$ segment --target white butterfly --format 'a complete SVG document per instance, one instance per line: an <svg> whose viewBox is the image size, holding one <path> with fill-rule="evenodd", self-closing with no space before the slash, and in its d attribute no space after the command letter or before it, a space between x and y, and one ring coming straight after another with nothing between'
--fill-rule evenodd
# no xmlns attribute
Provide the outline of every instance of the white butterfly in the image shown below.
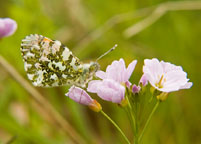
<svg viewBox="0 0 201 144"><path fill-rule="evenodd" d="M96 71L98 71L100 66L97 62L92 62L88 64L82 64L77 57L75 57L72 53L66 46L62 45L60 41L56 40L52 40L48 38L41 35L36 34L32 34L27 36L22 40L21 47L21 51L24 63L24 67L27 74L29 80L31 80L34 86L47 87L67 85L74 85L78 86L85 87L88 82L92 79Z"/></svg>

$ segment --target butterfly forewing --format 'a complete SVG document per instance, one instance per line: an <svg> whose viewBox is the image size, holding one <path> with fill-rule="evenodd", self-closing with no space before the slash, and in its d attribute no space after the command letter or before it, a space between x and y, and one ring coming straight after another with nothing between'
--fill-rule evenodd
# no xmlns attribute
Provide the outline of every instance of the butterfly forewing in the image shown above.
<svg viewBox="0 0 201 144"><path fill-rule="evenodd" d="M34 35L30 35L25 37L26 38L22 40L21 47L21 52L23 57L25 70L27 73L28 79L32 81L33 85L38 86L46 87L59 86L68 84L72 85L73 84L80 86L84 86L93 76L95 72L96 71L97 71L99 67L97 63L83 64L80 63L79 59L72 54L72 53L66 46L62 45L60 41L56 40L52 40L48 38L41 35L35 34Z"/></svg>

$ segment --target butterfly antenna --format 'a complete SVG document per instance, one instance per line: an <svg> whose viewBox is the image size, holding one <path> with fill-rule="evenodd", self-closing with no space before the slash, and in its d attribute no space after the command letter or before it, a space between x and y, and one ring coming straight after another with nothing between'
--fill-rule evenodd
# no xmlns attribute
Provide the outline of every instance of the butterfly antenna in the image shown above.
<svg viewBox="0 0 201 144"><path fill-rule="evenodd" d="M116 43L113 47L106 52L96 59L96 62L106 55L114 50L118 45Z"/></svg>

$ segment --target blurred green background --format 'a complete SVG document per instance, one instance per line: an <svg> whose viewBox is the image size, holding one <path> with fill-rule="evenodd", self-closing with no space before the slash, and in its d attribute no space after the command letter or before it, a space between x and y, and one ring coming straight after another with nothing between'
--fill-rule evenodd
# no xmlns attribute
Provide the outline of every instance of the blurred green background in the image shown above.
<svg viewBox="0 0 201 144"><path fill-rule="evenodd" d="M122 58L129 64L133 59L137 59L138 63L131 79L132 83L138 83L142 73L143 59L157 57L155 58L173 63L177 65L181 65L188 74L188 78L194 83L191 89L172 93L165 102L161 104L150 123L149 127L144 136L143 143L148 144L201 144L201 98L200 94L201 86L199 83L201 79L201 10L194 10L172 11L166 13L157 21L139 33L129 38L125 37L124 32L127 28L149 16L150 12L145 9L139 12L139 9L155 6L167 0L100 0L102 1L94 0L0 0L0 17L9 17L17 21L18 25L18 29L14 35L0 40L0 54L10 63L11 63L22 76L27 79L22 60L20 50L20 46L21 40L27 35L34 33L41 34L50 38L59 40L70 48L78 58L85 62L88 62L95 59L117 43L118 47L117 49L99 61L102 71L113 61ZM34 103L32 98L23 87L11 77L5 69L0 64L0 143L5 143L14 138L13 144L66 144L72 142L68 136L54 124L47 121L40 109ZM90 110L85 106L79 105L63 95L67 92L69 87L64 86L57 88L36 88L53 106L81 135L89 143L119 144L125 142L117 130L101 115ZM132 134L128 119L124 111L116 105L102 100L94 96L101 104L104 111L108 113L119 125L132 141ZM139 15L134 15L137 11ZM173 0L172 2L177 2L177 0Z"/></svg>

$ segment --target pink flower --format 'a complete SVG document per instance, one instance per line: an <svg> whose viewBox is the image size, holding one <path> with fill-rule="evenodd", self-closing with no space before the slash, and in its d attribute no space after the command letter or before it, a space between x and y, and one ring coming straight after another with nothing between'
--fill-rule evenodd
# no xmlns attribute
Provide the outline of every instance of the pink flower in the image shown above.
<svg viewBox="0 0 201 144"><path fill-rule="evenodd" d="M11 35L16 31L17 27L17 23L13 20L9 18L0 18L0 38L10 36Z"/></svg>
<svg viewBox="0 0 201 144"><path fill-rule="evenodd" d="M173 64L167 62L161 61L159 63L158 59L154 58L150 60L149 59L145 59L144 62L143 70L144 74L151 85L158 90L164 92L169 92L176 91L180 89L187 89L191 87L192 86L192 82L187 82L190 80L188 79L187 78L187 73L183 71L182 67L181 66L177 66Z"/></svg>
<svg viewBox="0 0 201 144"><path fill-rule="evenodd" d="M81 104L89 106L91 109L97 112L100 112L98 111L102 110L102 108L100 104L95 100L90 97L86 91L78 87L74 86L72 86L69 90L69 92L65 94L67 96L76 102Z"/></svg>
<svg viewBox="0 0 201 144"><path fill-rule="evenodd" d="M100 71L96 72L96 76L102 79L103 80L96 80L89 82L87 91L94 93L98 93L96 94L101 98L105 100L110 101L114 103L119 103L124 99L125 93L125 88L123 85L129 86L131 85L129 81L128 81L134 69L137 62L136 60L135 60L129 64L128 68L126 68L124 60L122 58L118 61L113 61L112 64L107 67L106 72Z"/></svg>

